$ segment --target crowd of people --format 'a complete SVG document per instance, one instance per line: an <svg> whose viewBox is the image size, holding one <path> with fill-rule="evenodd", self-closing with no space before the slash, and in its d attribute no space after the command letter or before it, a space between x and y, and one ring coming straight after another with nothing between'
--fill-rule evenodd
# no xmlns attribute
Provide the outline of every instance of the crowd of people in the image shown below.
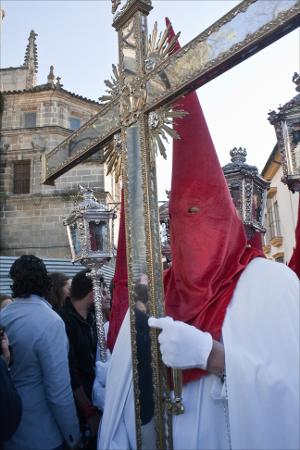
<svg viewBox="0 0 300 450"><path fill-rule="evenodd" d="M63 273L48 273L44 262L38 257L31 255L24 255L14 261L10 270L12 297L4 295L0 296L1 351L0 364L1 381L0 386L0 444L6 450L49 450L76 449L95 450L99 423L103 411L92 404L92 395L97 355L97 342L95 318L93 307L93 286L87 270L80 271L71 279ZM108 320L110 305L110 292L102 278L103 315Z"/></svg>
<svg viewBox="0 0 300 450"><path fill-rule="evenodd" d="M96 327L93 306L93 285L88 270L82 270L71 279L60 273L49 274L42 260L32 255L25 255L15 260L10 270L12 296L0 296L0 377L0 448L6 450L128 449L136 448L134 411L131 384L130 336L128 314L123 322L115 348L105 363L98 360ZM238 414L241 410L241 398L248 399L247 410L238 421L231 415L231 430L242 446L233 448L246 448L243 443L256 441L246 433L253 428L253 419L265 425L253 436L258 436L258 445L252 448L263 450L271 448L296 450L299 437L296 431L294 414L288 417L272 433L277 436L277 441L270 437L270 427L274 420L279 422L288 409L296 412L297 404L297 356L293 353L297 348L295 322L299 309L299 283L291 271L283 265L256 258L242 276L224 323L222 341L214 339L212 335L186 323L169 318L149 319L149 326L161 329L159 340L164 363L169 367L179 368L191 374L183 391L185 406L196 414L186 413L174 419L175 448L182 450L184 442L191 448L227 449L225 424L222 419L222 401L224 397L224 371L226 367L231 400ZM152 379L149 370L139 369L144 388L140 398L142 427L152 422L154 412ZM137 320L137 336L145 336L147 325L147 284L144 279L135 290ZM102 278L103 312L107 337L111 306L110 292ZM145 349L144 343L136 339L143 367L151 368L150 341ZM202 430L209 422L217 427L206 431L205 445L198 447ZM255 323L258 328L250 341L247 330ZM274 331L274 323L279 323L279 315L285 325L291 325ZM208 376L195 376L195 369L207 372ZM267 358L272 344L276 345L272 359ZM181 433L182 427L189 431L188 438ZM264 302L257 301L261 293L264 297ZM239 333L238 345L233 330ZM197 407L194 400L203 398ZM258 271L264 274L264 278L258 278ZM244 385L240 382L241 377L248 382ZM268 380L263 374L267 367ZM255 364L255 353L260 356ZM224 343L227 349L225 363ZM126 431L119 429L125 424Z"/></svg>

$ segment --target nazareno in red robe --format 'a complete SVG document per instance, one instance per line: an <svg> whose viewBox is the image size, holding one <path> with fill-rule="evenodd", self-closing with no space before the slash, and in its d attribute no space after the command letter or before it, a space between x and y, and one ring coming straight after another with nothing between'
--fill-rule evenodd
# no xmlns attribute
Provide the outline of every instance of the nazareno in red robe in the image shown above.
<svg viewBox="0 0 300 450"><path fill-rule="evenodd" d="M165 314L213 334L213 338L219 340L227 308L240 275L249 262L256 256L263 256L261 250L247 244L243 224L236 211L221 167L196 93L192 93L177 101L174 107L188 112L187 116L176 120L173 126L181 138L173 141L172 183L169 206L172 260L172 267L166 270L164 274L165 300ZM108 337L108 346L112 350L128 305L125 227L123 204L120 227L116 269L114 280L113 306ZM183 371L183 381L187 382L202 377L206 373L199 369ZM174 36L174 30L170 27L169 37ZM178 42L175 51L180 48Z"/></svg>

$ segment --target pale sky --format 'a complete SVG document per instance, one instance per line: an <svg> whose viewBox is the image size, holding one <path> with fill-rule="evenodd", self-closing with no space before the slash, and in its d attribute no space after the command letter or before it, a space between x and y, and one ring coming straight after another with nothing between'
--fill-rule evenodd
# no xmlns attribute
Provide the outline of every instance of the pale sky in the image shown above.
<svg viewBox="0 0 300 450"><path fill-rule="evenodd" d="M117 62L117 34L112 25L111 4L109 0L81 1L50 1L2 0L1 7L6 11L1 34L1 67L13 67L23 64L27 41L31 28L38 34L37 41L39 66L38 79L39 84L46 83L50 65L54 65L55 76L60 76L65 89L95 100L105 91L104 79L110 78L112 64ZM198 93L221 164L229 163L229 150L236 146L246 147L248 154L247 162L262 170L276 142L275 132L267 119L269 109L276 109L296 95L295 87L291 80L295 71L299 72L299 29L298 29L199 89ZM180 44L184 45L240 2L229 0L176 0L153 0L154 7L148 18L148 31L151 32L154 22L158 21L159 31L165 28L164 17L169 16L175 31L181 31ZM169 189L170 157L167 162L158 160L159 198L163 199L165 189Z"/></svg>

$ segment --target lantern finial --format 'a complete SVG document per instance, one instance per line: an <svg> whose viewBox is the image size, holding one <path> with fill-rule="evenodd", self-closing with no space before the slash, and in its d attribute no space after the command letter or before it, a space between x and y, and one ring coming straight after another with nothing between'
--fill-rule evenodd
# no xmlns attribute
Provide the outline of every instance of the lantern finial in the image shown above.
<svg viewBox="0 0 300 450"><path fill-rule="evenodd" d="M243 169L250 173L254 174L258 174L258 170L256 166L252 166L247 164L246 162L247 152L245 148L241 147L234 147L234 148L230 150L231 162L224 166L223 169L224 174L230 173L233 171L239 171Z"/></svg>
<svg viewBox="0 0 300 450"><path fill-rule="evenodd" d="M296 91L299 92L300 92L300 77L298 73L296 71L293 76L292 80L296 85Z"/></svg>
<svg viewBox="0 0 300 450"><path fill-rule="evenodd" d="M74 205L75 209L83 209L81 208L87 209L91 208L92 209L107 209L105 206L98 202L96 197L95 197L93 189L89 188L90 187L85 187L79 184L78 183L78 188L79 190L77 198L75 200Z"/></svg>
<svg viewBox="0 0 300 450"><path fill-rule="evenodd" d="M230 149L230 154L232 163L239 165L241 165L245 163L246 161L247 152L245 148L239 147L240 148L234 147L231 151Z"/></svg>

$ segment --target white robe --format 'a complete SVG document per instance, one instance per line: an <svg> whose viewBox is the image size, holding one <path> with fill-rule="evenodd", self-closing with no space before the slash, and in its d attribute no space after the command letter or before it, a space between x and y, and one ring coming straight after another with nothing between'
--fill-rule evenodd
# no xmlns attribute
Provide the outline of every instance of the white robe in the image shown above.
<svg viewBox="0 0 300 450"><path fill-rule="evenodd" d="M173 417L174 450L225 449L230 448L229 439L233 450L295 450L300 448L299 435L300 412L299 387L299 280L293 272L282 264L273 262L257 257L247 267L241 276L226 314L222 330L222 337L225 349L229 421L225 419L226 414L225 387L217 377L211 375L187 384L183 390L185 414ZM105 407L98 443L98 450L123 450L136 448L135 424L131 366L131 352L129 326L129 318L127 314L115 346L107 379Z"/></svg>

